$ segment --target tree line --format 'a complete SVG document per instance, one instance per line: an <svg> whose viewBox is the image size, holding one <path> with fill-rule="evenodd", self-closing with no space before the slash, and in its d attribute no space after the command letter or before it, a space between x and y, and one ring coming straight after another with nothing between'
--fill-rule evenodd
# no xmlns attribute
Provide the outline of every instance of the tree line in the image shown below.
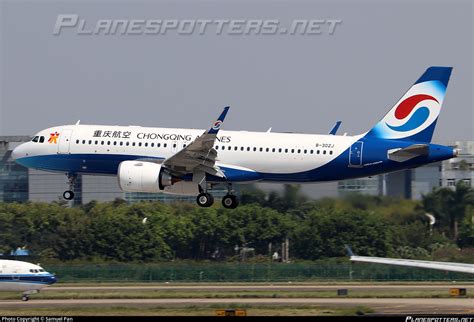
<svg viewBox="0 0 474 322"><path fill-rule="evenodd" d="M360 255L427 259L474 260L474 234L473 230L474 210L474 190L460 183L455 189L441 188L427 195L420 201L405 200L396 198L353 195L338 199L328 198L310 200L300 193L298 186L287 185L282 193L266 193L253 187L241 189L241 206L234 210L225 209L218 205L208 208L200 208L190 203L143 202L130 204L118 199L112 202L100 203L94 201L79 207L70 208L60 203L0 203L0 253L7 253L12 249L24 246L42 260L140 262L183 259L202 260L236 260L240 258L239 249L245 247L253 249L256 258L268 259L273 251L280 251L281 243L288 238L290 242L290 260L314 260L345 256L344 245L348 244ZM437 221L431 229L425 212L433 213Z"/></svg>

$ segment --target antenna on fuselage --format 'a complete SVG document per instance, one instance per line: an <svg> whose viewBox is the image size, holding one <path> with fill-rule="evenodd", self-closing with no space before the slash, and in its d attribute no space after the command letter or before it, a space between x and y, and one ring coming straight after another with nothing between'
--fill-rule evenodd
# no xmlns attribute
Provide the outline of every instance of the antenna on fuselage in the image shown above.
<svg viewBox="0 0 474 322"><path fill-rule="evenodd" d="M80 124L80 120L78 120L75 125L79 125Z"/></svg>

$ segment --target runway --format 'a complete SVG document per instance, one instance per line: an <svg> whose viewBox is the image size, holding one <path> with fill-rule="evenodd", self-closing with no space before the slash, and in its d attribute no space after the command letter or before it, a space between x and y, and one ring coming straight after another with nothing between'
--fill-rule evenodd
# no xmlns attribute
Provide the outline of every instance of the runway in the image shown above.
<svg viewBox="0 0 474 322"><path fill-rule="evenodd" d="M204 305L218 305L227 304L231 307L235 307L241 305L266 305L276 306L275 310L278 310L278 306L286 306L313 305L323 307L342 307L367 306L373 308L376 313L393 314L474 314L474 299L470 298L453 298L417 299L411 298L405 299L395 298L369 298L365 299L353 298L260 298L244 299L240 298L224 299L197 298L195 299L71 299L49 300L32 300L28 302L24 302L12 300L0 302L0 308L18 309L21 308L64 308L118 306L125 307L143 307L152 306L167 307L172 306L177 307L181 306Z"/></svg>
<svg viewBox="0 0 474 322"><path fill-rule="evenodd" d="M354 290L366 291L367 290L420 290L447 290L450 288L466 288L468 292L474 292L474 284L463 283L461 284L451 283L449 284L445 283L443 284L417 284L413 285L403 284L318 284L255 284L251 285L239 284L218 284L170 285L166 284L150 285L146 284L140 285L125 286L115 285L93 286L61 286L63 285L53 286L45 289L41 292L74 291L141 291L145 290L150 291L198 291L258 291L312 291L335 290L344 288Z"/></svg>

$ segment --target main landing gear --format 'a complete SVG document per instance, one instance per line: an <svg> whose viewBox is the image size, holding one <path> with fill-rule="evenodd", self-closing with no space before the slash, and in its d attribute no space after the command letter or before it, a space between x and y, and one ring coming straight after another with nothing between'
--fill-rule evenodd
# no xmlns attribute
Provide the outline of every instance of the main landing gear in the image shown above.
<svg viewBox="0 0 474 322"><path fill-rule="evenodd" d="M239 202L238 197L233 194L233 190L231 184L228 184L227 189L228 187L228 192L222 199L222 204L224 208L230 209L234 209L238 206ZM202 188L202 185L199 185L200 194L197 196L196 200L197 204L201 207L211 207L214 202L214 198L212 195Z"/></svg>
<svg viewBox="0 0 474 322"><path fill-rule="evenodd" d="M70 200L74 199L74 195L75 195L73 191L74 187L77 177L77 175L69 174L67 174L69 185L69 190L64 191L63 196L64 199L66 200Z"/></svg>

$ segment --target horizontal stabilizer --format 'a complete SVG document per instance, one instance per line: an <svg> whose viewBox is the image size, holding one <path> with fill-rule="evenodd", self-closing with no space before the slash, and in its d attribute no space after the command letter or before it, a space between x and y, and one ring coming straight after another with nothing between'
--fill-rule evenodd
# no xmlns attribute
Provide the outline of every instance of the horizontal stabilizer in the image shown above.
<svg viewBox="0 0 474 322"><path fill-rule="evenodd" d="M429 144L414 144L404 148L399 148L388 150L388 159L398 162L404 162L416 157L421 156L427 156L429 153Z"/></svg>

